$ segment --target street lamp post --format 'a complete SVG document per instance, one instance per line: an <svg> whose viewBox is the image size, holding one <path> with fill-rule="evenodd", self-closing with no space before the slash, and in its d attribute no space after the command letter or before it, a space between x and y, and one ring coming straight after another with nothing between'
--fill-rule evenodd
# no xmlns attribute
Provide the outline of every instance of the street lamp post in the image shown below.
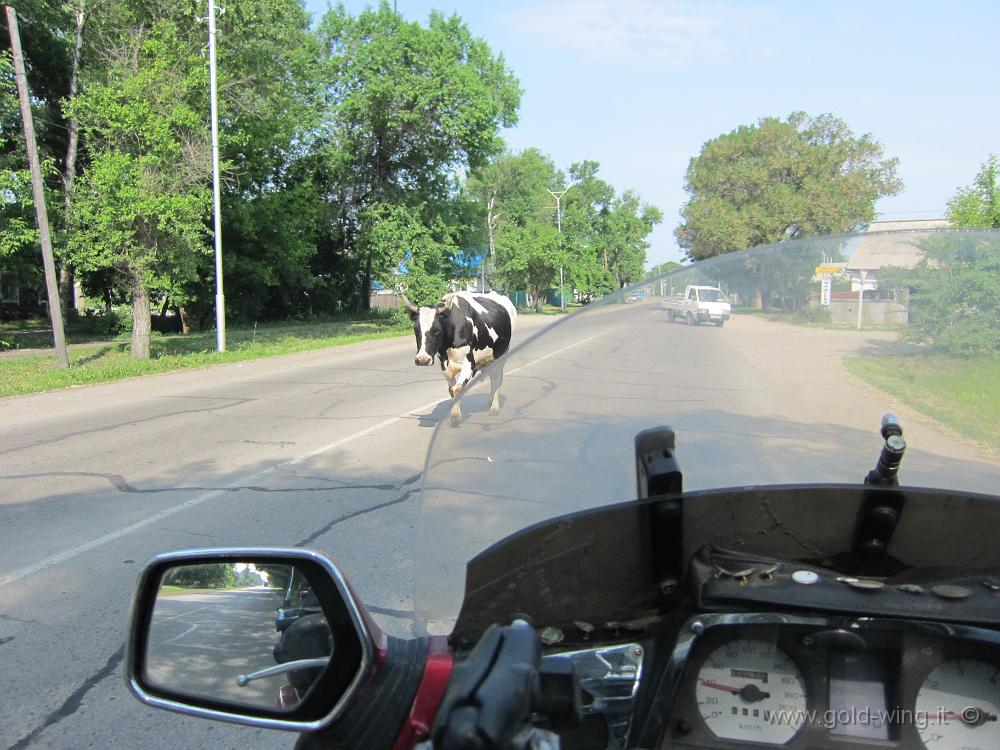
<svg viewBox="0 0 1000 750"><path fill-rule="evenodd" d="M212 148L214 235L216 280L216 304L217 350L223 353L226 349L225 315L223 279L220 181L218 122L216 70L216 45L215 4L214 0L208 0L209 55L210 75L211 142Z"/></svg>
<svg viewBox="0 0 1000 750"><path fill-rule="evenodd" d="M547 190L553 196L556 201L557 215L557 230L560 236L560 252L561 250L561 199L575 183L571 183L562 190L558 191ZM560 306L562 311L566 310L564 293L563 264L562 258L560 256Z"/></svg>

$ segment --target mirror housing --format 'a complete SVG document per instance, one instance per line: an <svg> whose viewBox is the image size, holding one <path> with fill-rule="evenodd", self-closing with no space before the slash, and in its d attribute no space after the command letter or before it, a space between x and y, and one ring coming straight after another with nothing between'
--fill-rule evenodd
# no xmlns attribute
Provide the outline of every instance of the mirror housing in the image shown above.
<svg viewBox="0 0 1000 750"><path fill-rule="evenodd" d="M367 615L334 562L321 553L301 549L229 548L225 549L193 549L162 554L152 559L140 573L132 600L126 651L125 676L130 690L142 703L190 715L265 728L310 732L326 728L338 720L374 669L377 652L383 649L384 637ZM288 566L304 575L330 630L334 651L315 683L294 706L283 708L276 699L274 706L256 706L218 696L194 694L161 684L150 678L147 663L155 607L165 575L190 566L228 564L262 567ZM283 621L290 613L283 601L269 617L276 643L292 623ZM234 684L241 684L233 674Z"/></svg>

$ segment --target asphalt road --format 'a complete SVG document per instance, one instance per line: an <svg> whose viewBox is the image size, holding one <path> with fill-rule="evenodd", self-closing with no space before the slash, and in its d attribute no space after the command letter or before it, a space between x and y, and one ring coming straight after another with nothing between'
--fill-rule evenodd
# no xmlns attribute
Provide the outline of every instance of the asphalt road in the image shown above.
<svg viewBox="0 0 1000 750"><path fill-rule="evenodd" d="M280 675L259 679L240 687L236 681L237 676L250 674L275 665L273 650L277 636L275 628L275 611L281 604L283 590L259 587L233 590L194 590L188 593L170 592L157 597L150 624L146 669L149 681L162 689L185 692L195 696L217 698L246 704L253 707L274 709L277 699L278 687L285 682Z"/></svg>
<svg viewBox="0 0 1000 750"><path fill-rule="evenodd" d="M0 672L8 681L0 708L0 747L290 748L291 735L192 719L142 706L128 694L121 676L126 612L140 563L164 550L205 546L307 546L331 552L385 629L400 635L424 632L410 596L418 525L415 502L430 436L450 408L439 369L413 367L412 337L0 401ZM955 476L957 486L983 490L1000 487L1000 471L992 458L850 377L837 363L844 353L889 347L887 335L797 328L750 318L737 318L721 329L668 324L653 304L621 306L592 330L561 324L561 335L510 360L506 386L511 396L496 424L541 407L553 428L542 442L524 444L538 457L557 462L560 445L574 451L583 434L553 420L587 402L592 415L608 414L624 428L668 416L678 429L687 488L797 480L807 473L816 481L859 481L876 458L878 417L891 408L902 415L912 449L906 464L912 484L938 484ZM437 454L460 450L485 418L485 398L473 392L468 402L469 430L444 431ZM634 480L629 439L618 456L600 455ZM550 494L579 483L571 464L548 489ZM830 430L848 430L855 449L843 455ZM551 319L525 318L520 321L521 340Z"/></svg>
<svg viewBox="0 0 1000 750"><path fill-rule="evenodd" d="M122 677L123 647L131 591L142 563L165 550L211 546L303 546L331 552L387 631L405 635L413 632L411 565L414 545L414 506L430 434L451 407L440 368L414 366L414 339L410 336L270 359L16 398L0 399L0 673L8 682L0 708L0 747L234 748L291 747L293 735L198 720L143 707L128 694ZM521 316L517 333L522 339L554 320L551 316Z"/></svg>

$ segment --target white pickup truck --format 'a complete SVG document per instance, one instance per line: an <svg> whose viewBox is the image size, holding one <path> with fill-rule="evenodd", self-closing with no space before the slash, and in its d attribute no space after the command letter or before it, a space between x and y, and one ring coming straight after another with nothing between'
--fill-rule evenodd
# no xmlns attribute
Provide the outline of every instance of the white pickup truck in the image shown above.
<svg viewBox="0 0 1000 750"><path fill-rule="evenodd" d="M660 305L666 311L667 319L671 321L682 319L690 325L694 325L704 322L710 322L720 327L731 317L731 306L724 292L717 287L689 285L685 289L684 294L666 297Z"/></svg>

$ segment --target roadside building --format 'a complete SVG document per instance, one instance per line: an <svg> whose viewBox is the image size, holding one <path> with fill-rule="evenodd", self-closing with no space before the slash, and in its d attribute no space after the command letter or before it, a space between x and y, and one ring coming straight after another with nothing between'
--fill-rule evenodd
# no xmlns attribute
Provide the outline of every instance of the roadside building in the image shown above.
<svg viewBox="0 0 1000 750"><path fill-rule="evenodd" d="M850 242L846 249L849 259L846 265L846 272L850 276L852 292L857 293L863 288L867 297L879 289L878 282L879 272L885 268L915 268L924 257L918 243L928 238L934 230L951 228L951 223L945 219L922 219L899 221L874 221L867 225L865 233Z"/></svg>
<svg viewBox="0 0 1000 750"><path fill-rule="evenodd" d="M817 273L825 272L830 280L839 279L843 285L839 290L832 290L830 282L824 283L821 304L827 308L831 322L861 326L905 325L908 321L908 290L892 288L884 283L880 286L880 276L884 277L885 270L892 268L913 269L924 259L919 245L937 230L950 228L950 223L943 219L918 219L912 220L874 221L866 226L863 233L849 240L844 248L846 263L828 263L817 269ZM850 292L845 288L848 281Z"/></svg>

